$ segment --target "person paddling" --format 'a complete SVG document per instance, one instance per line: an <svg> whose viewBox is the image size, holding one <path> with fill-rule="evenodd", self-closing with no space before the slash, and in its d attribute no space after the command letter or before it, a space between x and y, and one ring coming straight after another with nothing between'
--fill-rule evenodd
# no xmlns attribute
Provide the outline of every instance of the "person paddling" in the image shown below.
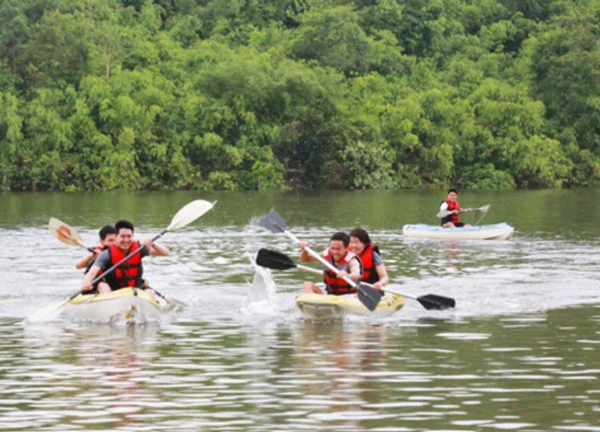
<svg viewBox="0 0 600 432"><path fill-rule="evenodd" d="M346 282L342 277L345 276L356 282L361 279L362 271L362 265L359 258L348 250L350 239L346 233L342 232L336 232L330 239L330 244L328 249L322 253L322 256L341 272L337 275L325 267L323 271L326 293L328 294L339 295L355 293L356 289ZM310 244L307 242L299 242L301 249L300 260L304 262L317 262L318 260L314 257L305 249ZM318 286L311 282L307 281L303 284L304 292L320 294L325 294Z"/></svg>
<svg viewBox="0 0 600 432"><path fill-rule="evenodd" d="M127 287L137 287L142 288L143 284L142 273L143 275L142 259L148 255L155 256L166 256L170 253L166 248L157 244L153 243L151 239L147 239L143 243L141 250L105 277L104 282L100 282L97 289L99 293L105 293ZM142 243L133 239L134 233L134 227L132 223L126 220L121 220L114 225L117 232L115 243L99 254L89 272L86 273L83 279L82 286L82 291L91 291L93 288L90 282L95 279L100 271L105 271L116 264L130 253L141 247ZM152 295L154 295L154 290L146 290Z"/></svg>
<svg viewBox="0 0 600 432"><path fill-rule="evenodd" d="M453 228L468 227L472 226L459 221L459 213L461 209L457 199L458 194L456 189L448 189L447 199L441 202L440 209L441 212L447 211L452 213L445 217L441 218L441 225L446 228ZM462 211L471 212L472 210L470 207Z"/></svg>
<svg viewBox="0 0 600 432"><path fill-rule="evenodd" d="M83 258L76 263L76 268L79 269L85 268L86 272L90 270L92 264L101 252L106 249L115 242L117 232L115 228L111 225L106 225L100 229L99 234L99 245L91 247L95 252Z"/></svg>
<svg viewBox="0 0 600 432"><path fill-rule="evenodd" d="M349 250L361 259L363 269L362 276L362 281L372 284L374 288L381 290L385 285L389 284L389 279L386 268L380 255L378 246L373 244L367 231L360 228L356 228L350 232Z"/></svg>

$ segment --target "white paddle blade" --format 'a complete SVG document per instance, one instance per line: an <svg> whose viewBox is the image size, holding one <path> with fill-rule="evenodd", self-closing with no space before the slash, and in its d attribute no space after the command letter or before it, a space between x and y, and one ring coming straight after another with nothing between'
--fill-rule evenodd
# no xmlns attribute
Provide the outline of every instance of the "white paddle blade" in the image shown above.
<svg viewBox="0 0 600 432"><path fill-rule="evenodd" d="M187 204L181 209L177 213L173 218L167 230L170 231L178 229L188 225L209 211L216 204L203 200L197 200Z"/></svg>
<svg viewBox="0 0 600 432"><path fill-rule="evenodd" d="M77 230L71 227L65 223L55 218L51 218L49 222L49 228L52 234L60 241L65 244L83 247L87 247L83 243L83 239Z"/></svg>
<svg viewBox="0 0 600 432"><path fill-rule="evenodd" d="M490 207L490 205L485 205L481 207L480 206L479 211L480 211L484 213L487 213Z"/></svg>
<svg viewBox="0 0 600 432"><path fill-rule="evenodd" d="M27 319L28 322L35 323L39 323L51 321L57 318L59 314L63 311L65 305L68 303L69 299L68 298L56 306L56 304L50 305L39 311Z"/></svg>

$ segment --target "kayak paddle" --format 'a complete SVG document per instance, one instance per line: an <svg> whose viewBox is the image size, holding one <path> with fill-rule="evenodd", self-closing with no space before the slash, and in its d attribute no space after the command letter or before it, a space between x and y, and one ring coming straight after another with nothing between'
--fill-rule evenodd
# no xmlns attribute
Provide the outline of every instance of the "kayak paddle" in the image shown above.
<svg viewBox="0 0 600 432"><path fill-rule="evenodd" d="M155 242L159 238L168 232L176 230L186 226L209 211L213 207L216 202L212 203L204 200L196 200L187 204L176 213L169 226L153 238L151 242ZM28 319L29 322L43 322L55 319L62 311L68 302L83 292L78 291L67 298L57 305L51 305L43 309ZM113 271L119 266L136 254L140 252L143 246L141 246L90 282L91 286Z"/></svg>
<svg viewBox="0 0 600 432"><path fill-rule="evenodd" d="M51 233L60 241L65 244L73 246L78 246L84 248L93 253L96 253L96 251L90 247L88 247L84 244L81 236L77 230L71 227L65 223L55 218L50 218L49 223L49 228Z"/></svg>
<svg viewBox="0 0 600 432"><path fill-rule="evenodd" d="M371 287L369 287L360 282L355 282L347 276L342 277L346 282L357 290L359 300L371 311L375 310L384 293ZM273 233L283 233L298 245L300 243L299 239L287 230L285 220L276 212L273 209L265 218L261 220L261 225ZM335 267L319 254L307 246L305 249L309 254L338 275L340 274L340 270Z"/></svg>
<svg viewBox="0 0 600 432"><path fill-rule="evenodd" d="M166 297L154 288L150 287L146 287L149 289L153 290L157 296L161 298L169 304L176 306L186 307L189 305L188 304L184 302L174 298L168 298Z"/></svg>
<svg viewBox="0 0 600 432"><path fill-rule="evenodd" d="M441 218L447 217L448 216L452 214L458 214L467 212L466 208L460 210L453 210L451 211L447 210L443 210L436 214L436 217ZM483 206L478 208L474 208L470 210L472 211L479 211L483 213L487 213L489 209L490 205L485 205Z"/></svg>
<svg viewBox="0 0 600 432"><path fill-rule="evenodd" d="M268 268L278 270L283 270L296 268L301 269L315 273L322 274L321 270L297 264L286 255L278 252L265 249L260 249L257 255L256 262L259 265ZM426 310L442 310L450 308L454 308L456 303L454 299L438 295L432 294L416 297L388 288L384 288L384 291L394 293L410 299L418 301ZM360 285L373 286L362 281Z"/></svg>

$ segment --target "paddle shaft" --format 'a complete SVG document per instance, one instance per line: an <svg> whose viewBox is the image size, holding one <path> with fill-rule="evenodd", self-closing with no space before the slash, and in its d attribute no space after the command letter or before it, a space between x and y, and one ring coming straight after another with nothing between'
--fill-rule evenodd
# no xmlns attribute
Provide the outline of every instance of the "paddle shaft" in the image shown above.
<svg viewBox="0 0 600 432"><path fill-rule="evenodd" d="M155 294L168 303L172 303L173 301L170 299L169 299L163 295L157 290L151 287L145 287L141 288L144 290L151 289Z"/></svg>
<svg viewBox="0 0 600 432"><path fill-rule="evenodd" d="M71 237L76 243L79 246L85 249L94 254L98 253L97 252L94 248L90 247L87 246L77 239L75 239L72 237ZM59 239L58 237L59 241L61 241L60 237Z"/></svg>
<svg viewBox="0 0 600 432"><path fill-rule="evenodd" d="M462 209L458 210L455 210L450 213L464 213L469 212L469 210L467 209ZM479 208L474 208L470 210L471 211L482 211L483 207Z"/></svg>
<svg viewBox="0 0 600 432"><path fill-rule="evenodd" d="M465 213L470 211L467 209L458 209L460 210L456 210L448 211L449 210L441 211L439 212L438 217L446 217L452 214L460 214ZM486 205L479 208L472 208L471 211L481 211L485 213L489 209L489 205Z"/></svg>
<svg viewBox="0 0 600 432"><path fill-rule="evenodd" d="M304 249L312 256L324 265L329 269L333 271L336 275L340 276L340 270L335 267L329 262L325 259L319 254L310 248L307 245ZM300 243L299 239L296 236L284 229L283 232L286 235L291 239L298 244ZM354 288L357 288L357 283L350 278L346 276L342 276L343 279Z"/></svg>

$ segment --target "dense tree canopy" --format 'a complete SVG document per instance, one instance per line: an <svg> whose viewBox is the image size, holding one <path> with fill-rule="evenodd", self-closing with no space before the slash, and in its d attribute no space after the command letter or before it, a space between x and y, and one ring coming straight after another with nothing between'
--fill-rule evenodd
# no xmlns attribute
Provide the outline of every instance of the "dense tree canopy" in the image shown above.
<svg viewBox="0 0 600 432"><path fill-rule="evenodd" d="M476 189L598 186L600 182L600 2L596 0L91 0L0 0L0 190L222 189L349 188L357 189L459 186Z"/></svg>

